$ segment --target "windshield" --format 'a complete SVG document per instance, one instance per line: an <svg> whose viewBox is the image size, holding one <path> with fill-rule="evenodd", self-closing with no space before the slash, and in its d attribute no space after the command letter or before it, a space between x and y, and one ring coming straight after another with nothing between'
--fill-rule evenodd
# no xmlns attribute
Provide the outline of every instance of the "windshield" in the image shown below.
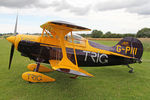
<svg viewBox="0 0 150 100"><path fill-rule="evenodd" d="M78 44L82 44L85 39L81 36L76 34L74 34L73 36L72 34L74 41L74 43ZM65 41L66 39L67 41L72 43L72 41L71 34L67 34L65 37Z"/></svg>

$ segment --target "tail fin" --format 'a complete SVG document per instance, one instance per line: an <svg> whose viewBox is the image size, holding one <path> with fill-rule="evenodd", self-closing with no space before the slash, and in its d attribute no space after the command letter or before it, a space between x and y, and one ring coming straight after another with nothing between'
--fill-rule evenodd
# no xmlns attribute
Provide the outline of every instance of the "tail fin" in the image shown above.
<svg viewBox="0 0 150 100"><path fill-rule="evenodd" d="M114 51L120 54L122 54L126 56L133 57L139 59L141 59L143 52L143 46L140 40L137 39L132 37L128 37L124 38L120 41L118 42L120 43L116 44L113 48L116 50Z"/></svg>

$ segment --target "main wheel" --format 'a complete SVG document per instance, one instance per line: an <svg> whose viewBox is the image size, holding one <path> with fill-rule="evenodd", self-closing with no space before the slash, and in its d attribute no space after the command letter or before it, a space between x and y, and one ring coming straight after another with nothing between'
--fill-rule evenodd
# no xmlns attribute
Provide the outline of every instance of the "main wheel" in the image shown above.
<svg viewBox="0 0 150 100"><path fill-rule="evenodd" d="M129 73L133 73L133 70L129 70Z"/></svg>

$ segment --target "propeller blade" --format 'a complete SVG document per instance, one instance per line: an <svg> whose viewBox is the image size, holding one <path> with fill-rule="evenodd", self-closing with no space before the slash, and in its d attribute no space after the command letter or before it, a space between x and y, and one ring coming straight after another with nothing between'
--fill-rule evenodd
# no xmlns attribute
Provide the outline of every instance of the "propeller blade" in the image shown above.
<svg viewBox="0 0 150 100"><path fill-rule="evenodd" d="M16 21L15 25L14 34L17 35L17 29L18 19L18 15L17 13Z"/></svg>
<svg viewBox="0 0 150 100"><path fill-rule="evenodd" d="M9 62L9 68L8 69L12 68L11 67L11 63L13 58L14 50L14 44L12 44L11 49ZM14 35L17 35L17 30L18 18L18 14L17 14L15 26L14 33Z"/></svg>
<svg viewBox="0 0 150 100"><path fill-rule="evenodd" d="M9 65L9 69L10 69L13 56L14 52L14 45L12 43L10 55Z"/></svg>

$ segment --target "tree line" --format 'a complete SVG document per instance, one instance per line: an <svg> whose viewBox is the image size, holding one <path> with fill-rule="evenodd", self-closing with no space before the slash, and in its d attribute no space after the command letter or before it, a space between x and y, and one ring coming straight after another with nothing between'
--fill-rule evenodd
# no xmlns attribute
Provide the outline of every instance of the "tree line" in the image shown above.
<svg viewBox="0 0 150 100"><path fill-rule="evenodd" d="M105 33L104 33L100 30L94 30L90 33L92 34L79 34L84 37L100 38L119 38L130 37L145 38L150 38L150 28L143 28L140 30L135 34L128 33L124 34L123 34L112 33L109 31Z"/></svg>
<svg viewBox="0 0 150 100"><path fill-rule="evenodd" d="M112 33L109 31L105 33L104 33L100 30L94 30L90 33L92 34L79 34L84 37L99 38L119 38L130 37L145 38L150 38L150 28L143 28L140 30L135 34L128 33L126 34L122 34ZM0 36L4 36L4 38L5 38L10 35L13 35L13 33L2 33L4 34L0 33ZM34 33L34 35L38 35L41 33ZM31 33L27 33L25 34L29 34Z"/></svg>

